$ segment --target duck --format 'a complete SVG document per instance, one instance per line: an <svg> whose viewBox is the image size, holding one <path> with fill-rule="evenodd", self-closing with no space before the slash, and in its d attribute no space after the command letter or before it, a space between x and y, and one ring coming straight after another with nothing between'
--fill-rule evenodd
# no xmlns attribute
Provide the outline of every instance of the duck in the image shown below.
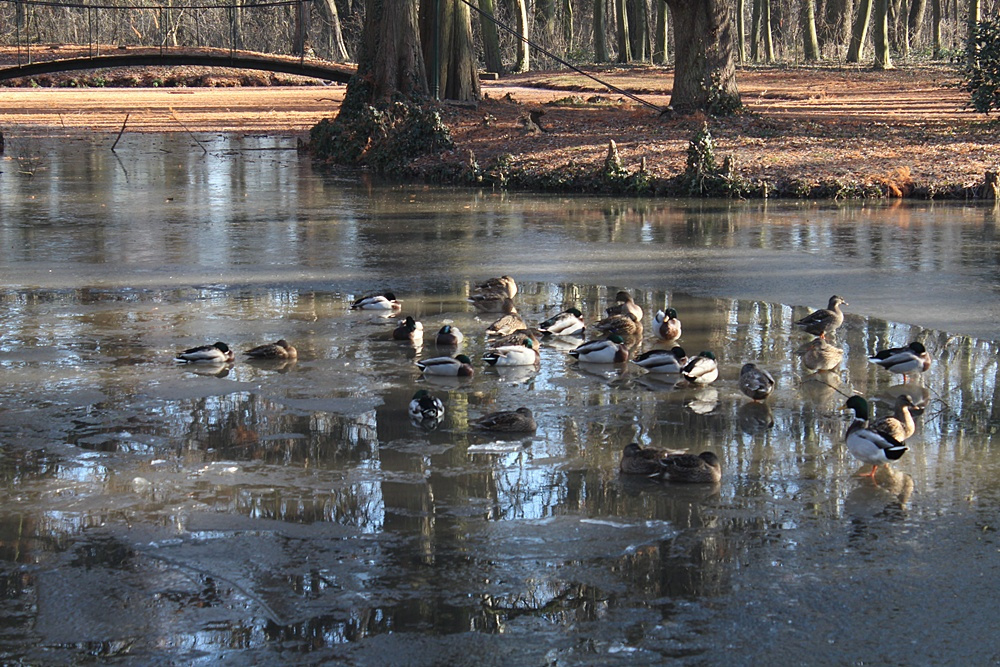
<svg viewBox="0 0 1000 667"><path fill-rule="evenodd" d="M631 315L636 321L641 323L644 314L642 308L635 303L629 292L622 290L617 292L615 299L617 303L609 307L605 311L608 316L623 314Z"/></svg>
<svg viewBox="0 0 1000 667"><path fill-rule="evenodd" d="M633 442L625 446L622 452L619 468L621 473L633 475L657 475L663 472L663 460L669 456L684 454L685 450L658 449L650 447L644 448L638 443Z"/></svg>
<svg viewBox="0 0 1000 667"><path fill-rule="evenodd" d="M472 425L475 429L498 432L534 432L538 428L531 410L526 407L521 407L513 411L501 411L488 414L474 421Z"/></svg>
<svg viewBox="0 0 1000 667"><path fill-rule="evenodd" d="M526 341L530 341L537 350L540 342L528 328L521 328L507 335L497 338L490 342L490 346L494 348L513 345L524 345Z"/></svg>
<svg viewBox="0 0 1000 667"><path fill-rule="evenodd" d="M861 396L855 395L847 399L844 408L854 410L855 416L845 435L846 445L851 454L863 462L871 464L873 468L869 474L860 476L874 478L879 465L893 460L897 460L909 449L891 436L868 428L869 414L868 402Z"/></svg>
<svg viewBox="0 0 1000 667"><path fill-rule="evenodd" d="M243 353L247 356L254 359L297 359L297 350L284 339L280 339L274 343L259 345Z"/></svg>
<svg viewBox="0 0 1000 667"><path fill-rule="evenodd" d="M716 380L719 374L717 361L715 355L709 351L702 351L695 357L689 359L686 365L682 368L681 373L682 377L689 382L696 384L708 384Z"/></svg>
<svg viewBox="0 0 1000 667"><path fill-rule="evenodd" d="M196 363L203 363L218 364L232 362L235 358L235 353L230 349L226 343L219 342L209 345L204 345L184 350L176 355L175 360L179 362Z"/></svg>
<svg viewBox="0 0 1000 667"><path fill-rule="evenodd" d="M458 327L451 325L444 325L438 332L435 339L435 344L442 347L455 346L459 345L464 339L464 334L460 331Z"/></svg>
<svg viewBox="0 0 1000 667"><path fill-rule="evenodd" d="M368 295L360 297L353 302L350 307L353 310L398 310L402 308L402 303L396 299L395 295L391 292L386 292L382 294Z"/></svg>
<svg viewBox="0 0 1000 667"><path fill-rule="evenodd" d="M665 340L670 341L680 338L682 331L682 326L676 310L672 308L668 308L665 310L658 310L654 317L653 326L654 332L661 338Z"/></svg>
<svg viewBox="0 0 1000 667"><path fill-rule="evenodd" d="M416 362L422 373L429 375L434 375L460 377L472 377L475 373L469 357L463 354L459 354L454 357L443 356L426 359Z"/></svg>
<svg viewBox="0 0 1000 667"><path fill-rule="evenodd" d="M926 372L931 366L931 357L922 343L915 341L905 347L895 348L890 348L879 351L876 355L869 357L869 361L876 364L890 372L903 375L905 383L908 374Z"/></svg>
<svg viewBox="0 0 1000 667"><path fill-rule="evenodd" d="M582 312L575 307L571 307L548 319L540 323L538 329L543 336L566 336L581 335L585 332L586 326Z"/></svg>
<svg viewBox="0 0 1000 667"><path fill-rule="evenodd" d="M483 358L490 366L527 366L539 364L539 354L537 350L530 339L524 341L523 345L515 345L498 347L490 350L484 354Z"/></svg>
<svg viewBox="0 0 1000 667"><path fill-rule="evenodd" d="M489 293L496 294L502 294L507 297L511 298L515 297L518 292L518 288L514 279L506 275L495 278L491 278L473 286L473 293L478 294L485 294Z"/></svg>
<svg viewBox="0 0 1000 667"><path fill-rule="evenodd" d="M422 340L423 336L423 324L415 319L411 316L407 316L404 321L399 324L392 332L392 339L402 341L415 341Z"/></svg>
<svg viewBox="0 0 1000 667"><path fill-rule="evenodd" d="M775 386L775 381L769 372L756 366L754 363L745 363L741 369L738 384L741 391L754 401L761 401L767 398L772 392Z"/></svg>
<svg viewBox="0 0 1000 667"><path fill-rule="evenodd" d="M505 336L517 330L527 328L527 325L518 313L513 301L506 297L502 306L504 314L490 325L486 331L487 336Z"/></svg>
<svg viewBox="0 0 1000 667"><path fill-rule="evenodd" d="M721 464L716 454L707 450L697 455L689 454L676 454L665 457L662 462L661 479L676 483L696 483L711 484L718 483L721 479Z"/></svg>
<svg viewBox="0 0 1000 667"><path fill-rule="evenodd" d="M617 334L624 337L641 337L643 330L641 320L637 319L630 313L620 313L611 315L594 324L593 328L608 334Z"/></svg>
<svg viewBox="0 0 1000 667"><path fill-rule="evenodd" d="M871 428L878 433L888 436L897 442L902 443L915 433L915 423L911 411L916 405L909 394L901 394L896 397L893 415L882 417L875 421Z"/></svg>
<svg viewBox="0 0 1000 667"><path fill-rule="evenodd" d="M812 335L825 338L825 334L833 332L843 324L844 314L840 309L841 305L850 305L842 298L834 294L829 300L827 308L817 310L794 322L795 326Z"/></svg>
<svg viewBox="0 0 1000 667"><path fill-rule="evenodd" d="M651 373L672 374L679 374L688 361L685 351L680 346L674 346L671 350L653 349L639 355L633 362Z"/></svg>
<svg viewBox="0 0 1000 667"><path fill-rule="evenodd" d="M422 421L427 420L438 421L443 418L445 411L443 402L438 398L433 396L426 389L420 389L415 393L408 406L408 411L411 418L417 421Z"/></svg>
<svg viewBox="0 0 1000 667"><path fill-rule="evenodd" d="M796 353L801 359L804 366L809 370L817 372L833 370L839 366L844 356L844 350L827 342L824 338L816 338L798 347Z"/></svg>
<svg viewBox="0 0 1000 667"><path fill-rule="evenodd" d="M574 349L569 351L569 355L582 362L604 364L623 363L629 360L629 353L621 336L614 334L607 338L585 342Z"/></svg>

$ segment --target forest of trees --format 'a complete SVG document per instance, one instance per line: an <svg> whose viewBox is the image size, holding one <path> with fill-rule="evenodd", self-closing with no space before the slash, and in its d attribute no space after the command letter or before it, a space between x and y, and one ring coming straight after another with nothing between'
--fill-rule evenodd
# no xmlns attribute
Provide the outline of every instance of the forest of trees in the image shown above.
<svg viewBox="0 0 1000 667"><path fill-rule="evenodd" d="M304 52L335 61L355 61L358 52L366 4L364 0L311 0L301 7L293 0L103 0L100 6L117 8L92 9L77 0L66 0L67 6L8 0L0 3L0 43L7 45L70 43L116 45L208 46L280 53ZM738 63L856 63L885 68L919 59L950 58L963 49L970 22L999 14L1000 0L719 0L732 7L734 52ZM573 63L674 63L676 41L669 15L675 0L473 0L473 5L557 57ZM481 68L502 73L560 67L552 58L521 43L511 32L497 27L477 12L471 12L473 39Z"/></svg>

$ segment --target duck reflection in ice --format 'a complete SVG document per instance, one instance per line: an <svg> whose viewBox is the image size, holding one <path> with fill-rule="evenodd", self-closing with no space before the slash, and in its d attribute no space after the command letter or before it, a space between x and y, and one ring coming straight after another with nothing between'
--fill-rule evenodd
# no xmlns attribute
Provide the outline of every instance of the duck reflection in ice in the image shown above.
<svg viewBox="0 0 1000 667"><path fill-rule="evenodd" d="M830 371L818 371L804 377L800 383L799 390L803 398L817 405L832 407L827 404L838 403L841 399L841 389L842 379L838 372Z"/></svg>
<svg viewBox="0 0 1000 667"><path fill-rule="evenodd" d="M843 348L830 344L825 338L816 338L801 345L796 349L795 354L800 357L805 368L811 371L829 371L838 368L844 356Z"/></svg>
<svg viewBox="0 0 1000 667"><path fill-rule="evenodd" d="M844 515L850 518L854 527L855 537L862 537L871 522L881 520L891 520L901 518L906 510L914 489L914 481L911 475L894 469L890 466L880 466L873 478L863 477L857 480L856 484L844 499Z"/></svg>
<svg viewBox="0 0 1000 667"><path fill-rule="evenodd" d="M706 387L698 389L687 396L684 400L685 407L695 413L703 415L711 413L718 407L719 399L719 394L717 389L713 387Z"/></svg>
<svg viewBox="0 0 1000 667"><path fill-rule="evenodd" d="M538 374L540 369L538 365L527 365L525 366L493 366L486 369L486 374L495 374L500 381L514 385L530 383Z"/></svg>
<svg viewBox="0 0 1000 667"><path fill-rule="evenodd" d="M744 403L738 408L737 415L737 420L742 431L749 435L756 435L774 427L775 423L773 413L769 404L765 402L752 401Z"/></svg>

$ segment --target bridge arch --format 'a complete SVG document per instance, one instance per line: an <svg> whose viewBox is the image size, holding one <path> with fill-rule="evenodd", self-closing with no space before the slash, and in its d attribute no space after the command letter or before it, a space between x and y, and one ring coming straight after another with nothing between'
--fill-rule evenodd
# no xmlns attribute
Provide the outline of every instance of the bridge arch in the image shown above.
<svg viewBox="0 0 1000 667"><path fill-rule="evenodd" d="M157 67L200 66L258 70L295 75L342 83L346 83L354 73L353 67L313 61L227 52L215 53L185 50L184 54L161 51L150 53L122 53L48 60L0 68L0 81L68 71L125 67Z"/></svg>

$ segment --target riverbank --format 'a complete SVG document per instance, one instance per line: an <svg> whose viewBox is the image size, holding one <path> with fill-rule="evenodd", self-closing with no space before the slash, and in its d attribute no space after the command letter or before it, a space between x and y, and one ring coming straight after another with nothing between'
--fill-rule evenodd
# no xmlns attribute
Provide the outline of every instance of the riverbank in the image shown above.
<svg viewBox="0 0 1000 667"><path fill-rule="evenodd" d="M669 69L648 66L592 68L590 74L636 97L610 93L605 85L578 73L536 72L483 82L483 100L477 105L441 104L441 113L456 144L453 150L413 162L406 173L409 178L449 184L475 184L533 191L689 195L690 184L681 180L691 139L706 125L711 135L718 168L729 158L722 186L736 196L820 198L906 197L975 199L984 196L984 174L996 168L995 152L1000 126L989 117L964 109L965 99L954 67L936 64L881 72L864 69L817 67L742 68L737 77L747 112L727 119L659 113L668 103L672 81ZM241 87L238 74L209 76L220 87L108 88L0 88L0 129L11 143L19 137L106 133L109 146L120 133L157 132L297 134L305 139L310 126L336 113L346 88L337 85ZM620 163L608 163L609 145L614 141ZM207 73L192 67L191 76L205 82Z"/></svg>

